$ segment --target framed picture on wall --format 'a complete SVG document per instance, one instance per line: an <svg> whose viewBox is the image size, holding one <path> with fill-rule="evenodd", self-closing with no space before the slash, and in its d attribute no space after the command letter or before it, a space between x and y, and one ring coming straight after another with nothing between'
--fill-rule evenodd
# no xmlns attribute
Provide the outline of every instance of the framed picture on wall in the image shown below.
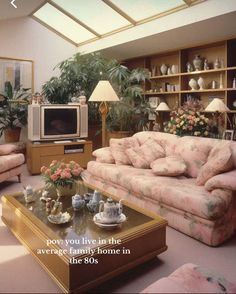
<svg viewBox="0 0 236 294"><path fill-rule="evenodd" d="M5 57L0 57L0 93L4 93L5 91L5 84L6 82L10 82L14 91L16 91L20 89L21 88L30 88L32 93L34 92L33 77L34 76L33 61L31 60L17 59Z"/></svg>
<svg viewBox="0 0 236 294"><path fill-rule="evenodd" d="M233 140L234 138L234 131L232 130L225 130L223 134L223 139L226 140Z"/></svg>
<svg viewBox="0 0 236 294"><path fill-rule="evenodd" d="M149 97L149 104L151 108L157 108L157 107L160 102L160 98L158 97Z"/></svg>

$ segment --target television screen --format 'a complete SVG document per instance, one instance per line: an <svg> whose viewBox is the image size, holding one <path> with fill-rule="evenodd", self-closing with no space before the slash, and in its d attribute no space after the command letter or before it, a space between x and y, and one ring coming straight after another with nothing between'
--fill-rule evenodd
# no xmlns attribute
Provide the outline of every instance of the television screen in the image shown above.
<svg viewBox="0 0 236 294"><path fill-rule="evenodd" d="M77 132L77 109L75 108L68 109L62 108L64 109L56 108L45 108L44 111L44 135L69 135L76 134Z"/></svg>

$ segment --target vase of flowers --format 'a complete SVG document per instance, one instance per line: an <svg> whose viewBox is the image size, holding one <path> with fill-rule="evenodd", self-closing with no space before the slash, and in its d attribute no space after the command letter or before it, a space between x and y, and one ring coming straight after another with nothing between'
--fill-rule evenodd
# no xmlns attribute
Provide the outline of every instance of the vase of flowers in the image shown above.
<svg viewBox="0 0 236 294"><path fill-rule="evenodd" d="M41 173L45 181L46 185L49 185L55 188L58 198L62 196L71 196L75 194L76 192L76 181L81 180L82 180L81 173L84 169L78 164L74 161L70 161L69 163L66 163L62 161L53 160L49 167L43 166L41 169Z"/></svg>
<svg viewBox="0 0 236 294"><path fill-rule="evenodd" d="M187 101L183 106L171 112L170 122L169 120L165 125L164 131L168 133L174 134L179 136L183 136L187 135L192 136L198 136L205 137L209 136L209 119L202 114L199 110L199 102L195 101L193 102Z"/></svg>

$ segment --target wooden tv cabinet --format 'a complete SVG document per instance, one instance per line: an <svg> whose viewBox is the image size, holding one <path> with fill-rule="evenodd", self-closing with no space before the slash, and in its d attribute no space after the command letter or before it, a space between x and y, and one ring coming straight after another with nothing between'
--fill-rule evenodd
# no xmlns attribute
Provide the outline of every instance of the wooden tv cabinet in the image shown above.
<svg viewBox="0 0 236 294"><path fill-rule="evenodd" d="M89 160L90 161L92 157L92 141L81 141L65 142L57 143L51 142L43 143L45 142L40 142L34 143L36 142L27 141L27 165L28 169L31 174L39 174L41 166L49 166L52 160L63 160L66 162L73 160L80 164L85 169Z"/></svg>

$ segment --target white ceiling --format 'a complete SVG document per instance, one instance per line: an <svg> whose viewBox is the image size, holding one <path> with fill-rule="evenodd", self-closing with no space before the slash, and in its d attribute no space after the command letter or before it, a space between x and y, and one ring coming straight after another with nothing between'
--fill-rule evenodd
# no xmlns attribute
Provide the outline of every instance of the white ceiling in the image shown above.
<svg viewBox="0 0 236 294"><path fill-rule="evenodd" d="M30 15L33 11L37 9L41 4L45 2L45 0L15 0L15 2L14 2L17 7L18 8L14 8L11 4L11 1L13 0L0 0L0 20L16 18Z"/></svg>
<svg viewBox="0 0 236 294"><path fill-rule="evenodd" d="M122 44L101 50L105 56L115 58L120 60L140 56L167 51L173 51L173 50L187 47L200 45L231 38L236 37L236 28L235 24L236 16L236 11L212 18L189 25L184 26L171 30L167 31L151 36Z"/></svg>
<svg viewBox="0 0 236 294"><path fill-rule="evenodd" d="M236 37L236 28L235 23L236 15L236 11L228 13L202 21L197 22L171 30L163 32L150 36L110 47L99 51L103 52L106 56L119 59L120 60L145 55L187 47L194 46L201 44L208 43L233 37ZM0 20L9 19L26 16L29 15L45 2L45 0L14 0L18 8L16 9L10 4L11 0L0 0ZM213 0L217 2L222 0Z"/></svg>

